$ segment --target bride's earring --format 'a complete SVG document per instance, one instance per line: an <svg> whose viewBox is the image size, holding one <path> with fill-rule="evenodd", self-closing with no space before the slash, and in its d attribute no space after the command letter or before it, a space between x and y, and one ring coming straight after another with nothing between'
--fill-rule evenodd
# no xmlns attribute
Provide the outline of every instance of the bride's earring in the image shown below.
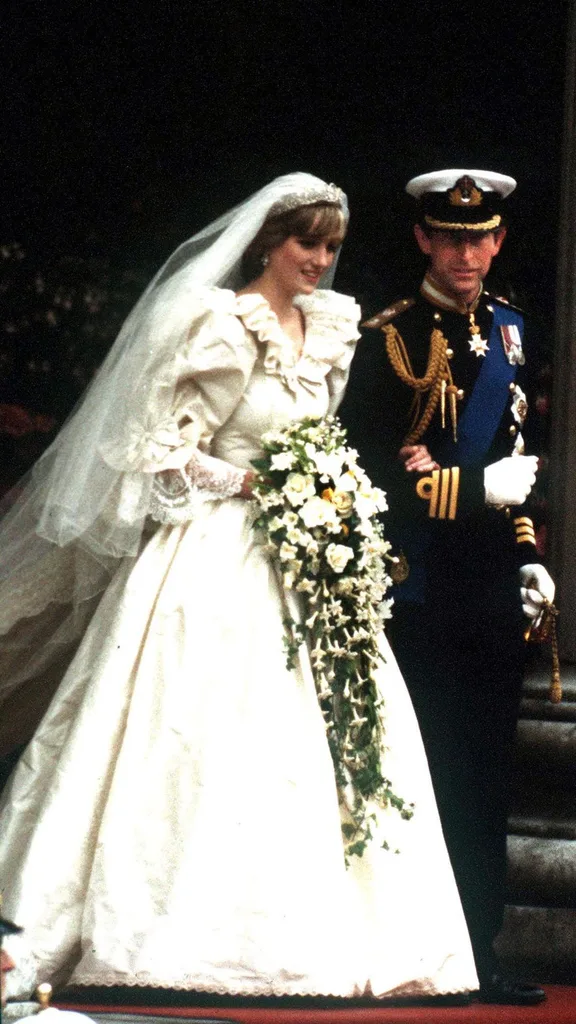
<svg viewBox="0 0 576 1024"><path fill-rule="evenodd" d="M267 266L269 262L269 255L265 253L261 256L260 261L263 267Z"/></svg>

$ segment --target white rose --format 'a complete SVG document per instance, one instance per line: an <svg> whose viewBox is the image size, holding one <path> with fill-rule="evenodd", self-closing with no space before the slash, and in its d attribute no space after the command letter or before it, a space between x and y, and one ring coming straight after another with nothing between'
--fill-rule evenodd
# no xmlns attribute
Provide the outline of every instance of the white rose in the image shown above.
<svg viewBox="0 0 576 1024"><path fill-rule="evenodd" d="M289 474L282 491L293 506L301 505L315 494L314 481L312 475L308 474L294 473Z"/></svg>
<svg viewBox="0 0 576 1024"><path fill-rule="evenodd" d="M342 518L347 518L352 515L354 504L354 499L350 491L336 489L333 494L331 501L339 513Z"/></svg>
<svg viewBox="0 0 576 1024"><path fill-rule="evenodd" d="M300 516L307 528L310 529L316 527L339 527L338 514L331 502L325 500L318 496L313 496L307 501L300 510Z"/></svg>
<svg viewBox="0 0 576 1024"><path fill-rule="evenodd" d="M353 549L346 545L331 543L326 547L326 560L334 572L343 572L347 564L354 556Z"/></svg>
<svg viewBox="0 0 576 1024"><path fill-rule="evenodd" d="M281 518L282 524L289 529L296 528L300 522L298 514L290 511L285 511Z"/></svg>
<svg viewBox="0 0 576 1024"><path fill-rule="evenodd" d="M288 451L278 453L272 456L270 465L272 470L287 470L291 469L294 463L294 456L292 452Z"/></svg>

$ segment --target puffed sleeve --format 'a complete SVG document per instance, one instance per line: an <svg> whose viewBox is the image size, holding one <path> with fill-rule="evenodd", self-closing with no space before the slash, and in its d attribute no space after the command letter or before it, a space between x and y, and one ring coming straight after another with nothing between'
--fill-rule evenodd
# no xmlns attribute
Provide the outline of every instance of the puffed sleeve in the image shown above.
<svg viewBox="0 0 576 1024"><path fill-rule="evenodd" d="M149 511L153 518L167 522L176 522L192 517L199 490L206 490L212 480L212 497L223 497L239 491L244 472L211 458L209 454L213 436L232 414L243 394L252 373L257 354L256 341L235 313L235 295L230 291L211 289L196 297L182 342L175 350L168 364L158 368L157 378L146 392L137 415L130 424L128 436L106 446L102 456L124 471L120 492L116 497L120 515L129 514L132 480L139 476L153 476Z"/></svg>
<svg viewBox="0 0 576 1024"><path fill-rule="evenodd" d="M222 305L218 308L205 308L191 324L186 343L176 354L170 371L174 382L173 398L168 415L151 423L149 414L147 428L135 438L131 454L132 468L148 473L185 467L197 449L208 454L213 436L234 411L244 392L253 369L257 353L255 341L230 309Z"/></svg>

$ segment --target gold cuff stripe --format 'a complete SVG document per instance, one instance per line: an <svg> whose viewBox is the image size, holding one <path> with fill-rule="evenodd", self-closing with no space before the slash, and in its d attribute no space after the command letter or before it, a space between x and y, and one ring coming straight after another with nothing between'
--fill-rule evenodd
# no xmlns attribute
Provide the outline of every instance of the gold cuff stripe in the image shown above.
<svg viewBox="0 0 576 1024"><path fill-rule="evenodd" d="M447 222L437 220L426 214L424 218L427 225L433 228L441 230L462 230L471 231L492 230L500 226L501 222L501 215L497 214L485 222L475 223Z"/></svg>
<svg viewBox="0 0 576 1024"><path fill-rule="evenodd" d="M517 543L529 542L536 545L536 539L534 531L530 531L526 530L526 531L517 532L516 537Z"/></svg>
<svg viewBox="0 0 576 1024"><path fill-rule="evenodd" d="M460 467L456 466L451 469L452 479L452 484L449 508L449 519L455 519L456 515L460 480Z"/></svg>
<svg viewBox="0 0 576 1024"><path fill-rule="evenodd" d="M434 470L430 476L420 478L416 486L416 491L419 497L429 502L429 517L441 519L455 519L457 511L460 476L459 466L440 470Z"/></svg>
<svg viewBox="0 0 576 1024"><path fill-rule="evenodd" d="M517 543L529 542L535 545L536 543L536 539L534 527L531 518L527 517L518 517L513 520L516 534L516 539Z"/></svg>

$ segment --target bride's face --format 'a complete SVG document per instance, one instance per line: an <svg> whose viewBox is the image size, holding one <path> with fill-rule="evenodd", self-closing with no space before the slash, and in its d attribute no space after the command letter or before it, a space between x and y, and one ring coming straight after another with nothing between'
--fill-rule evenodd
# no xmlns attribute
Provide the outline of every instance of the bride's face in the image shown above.
<svg viewBox="0 0 576 1024"><path fill-rule="evenodd" d="M314 291L322 274L332 265L341 239L332 237L322 238L312 235L300 237L292 235L269 253L269 260L266 270L268 274L285 293L294 296L301 293L310 294Z"/></svg>

